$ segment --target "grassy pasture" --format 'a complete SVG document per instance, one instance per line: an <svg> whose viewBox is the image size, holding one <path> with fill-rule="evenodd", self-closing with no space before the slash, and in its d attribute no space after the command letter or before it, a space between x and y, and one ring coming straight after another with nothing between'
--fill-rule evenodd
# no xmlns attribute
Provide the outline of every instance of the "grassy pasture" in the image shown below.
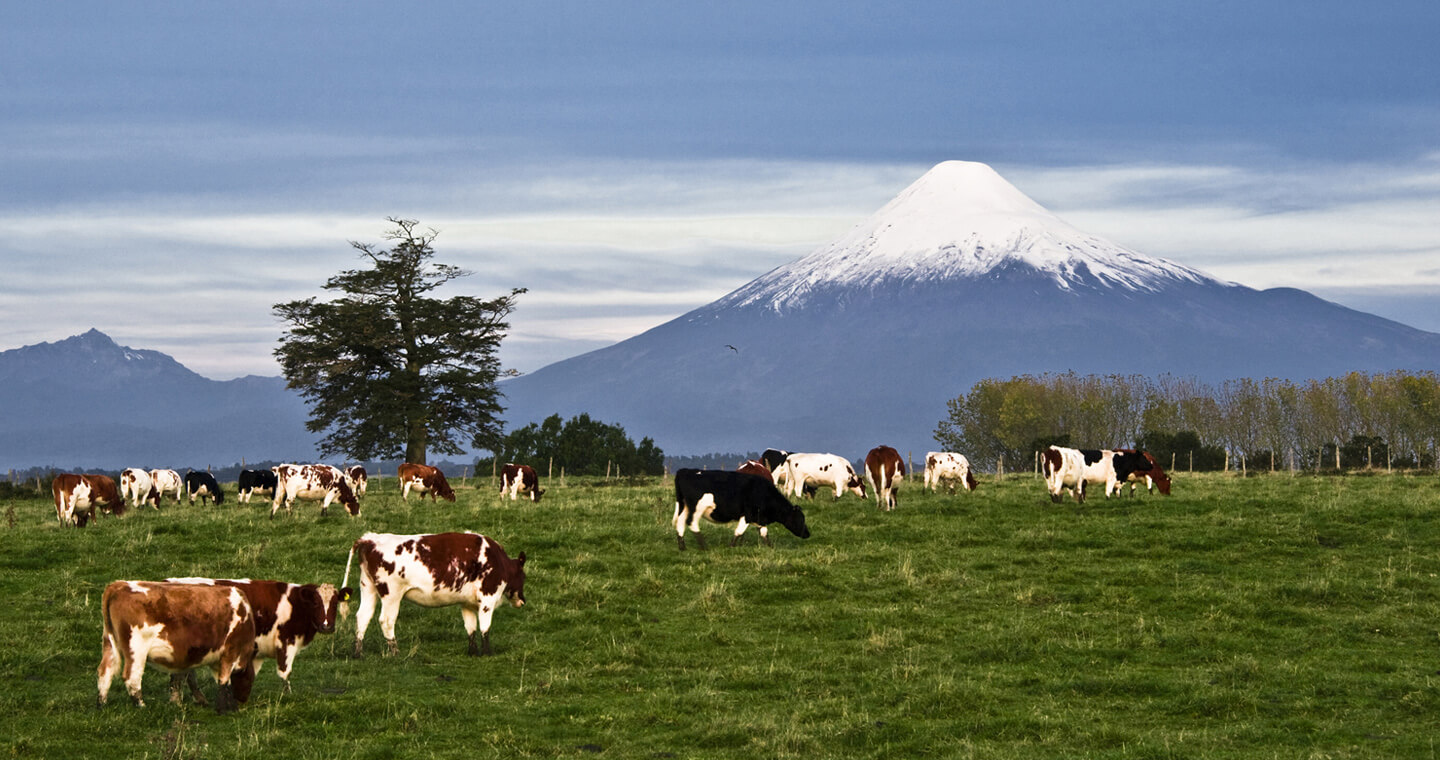
<svg viewBox="0 0 1440 760"><path fill-rule="evenodd" d="M1072 758L1434 757L1440 732L1440 480L1431 476L1253 477L1178 474L1174 496L1051 505L1034 477L986 478L976 494L929 495L907 480L896 512L884 514L853 496L805 504L813 536L804 542L777 528L773 550L759 545L753 531L739 548L726 548L728 530L706 525L710 550L678 552L669 522L673 501L669 483L552 485L541 506L501 500L488 489L459 489L459 504L401 503L391 481L372 487L359 520L302 503L294 515L267 519L268 504L221 506L147 509L82 530L61 529L47 500L0 502L0 584L6 603L0 620L0 753L13 757L250 758L570 757L693 758L819 757ZM528 556L527 607L498 610L491 633L495 657L468 658L458 609L404 606L397 624L401 655L386 658L377 624L370 627L366 659L352 660L353 618L300 655L287 697L268 662L249 703L233 716L167 702L165 676L146 673L146 709L132 708L117 678L106 710L95 710L100 591L111 579L206 575L340 583L349 544L364 531L429 532L475 529Z"/></svg>

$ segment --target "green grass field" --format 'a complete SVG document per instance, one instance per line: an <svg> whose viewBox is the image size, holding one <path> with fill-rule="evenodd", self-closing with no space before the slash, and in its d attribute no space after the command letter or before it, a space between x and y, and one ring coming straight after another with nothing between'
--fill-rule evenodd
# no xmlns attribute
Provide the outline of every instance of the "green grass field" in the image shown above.
<svg viewBox="0 0 1440 760"><path fill-rule="evenodd" d="M486 487L459 489L458 504L402 503L393 488L372 489L358 520L302 502L294 516L267 520L268 504L222 506L147 509L82 530L60 529L48 500L0 501L0 583L6 602L0 621L0 752L12 757L315 758L464 757L795 758L1271 758L1434 757L1440 730L1440 480L1432 476L1253 477L1178 475L1173 496L1052 505L1035 477L985 478L976 494L928 495L908 480L893 514L853 497L804 504L813 537L803 542L776 526L774 549L761 546L753 530L742 547L727 548L728 529L706 525L710 550L678 552L669 522L674 500L669 482L552 484L542 504L502 501ZM164 674L146 673L146 709L133 708L117 679L107 709L95 709L100 592L109 580L201 575L340 583L349 544L364 531L433 532L464 529L485 532L514 554L527 552L527 607L498 610L491 633L495 657L469 659L458 609L404 606L397 625L401 655L386 658L377 624L370 627L366 659L352 660L353 618L300 654L287 696L268 662L249 703L233 716L168 702Z"/></svg>

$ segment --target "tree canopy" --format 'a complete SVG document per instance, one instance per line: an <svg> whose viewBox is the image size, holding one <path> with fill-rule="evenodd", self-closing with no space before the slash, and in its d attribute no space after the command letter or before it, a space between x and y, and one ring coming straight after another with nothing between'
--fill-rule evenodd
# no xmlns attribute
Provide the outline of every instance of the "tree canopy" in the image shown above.
<svg viewBox="0 0 1440 760"><path fill-rule="evenodd" d="M343 271L331 277L323 287L341 295L324 302L313 297L274 305L273 312L289 325L275 352L289 387L300 392L312 408L306 429L325 434L318 445L322 455L342 455L359 460L404 457L408 462L425 463L430 450L445 454L462 454L467 447L492 449L501 439L501 397L496 384L502 370L496 353L509 327L507 320L523 287L489 300L461 295L443 299L429 295L436 289L470 273L458 267L433 261L436 230L419 230L417 221L389 218L394 228L383 235L390 248L351 241L367 267Z"/></svg>

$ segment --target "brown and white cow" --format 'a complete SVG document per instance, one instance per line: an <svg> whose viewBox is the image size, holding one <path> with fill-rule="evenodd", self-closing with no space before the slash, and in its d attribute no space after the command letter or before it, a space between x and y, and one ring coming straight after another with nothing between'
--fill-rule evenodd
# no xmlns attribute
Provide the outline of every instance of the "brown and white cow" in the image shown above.
<svg viewBox="0 0 1440 760"><path fill-rule="evenodd" d="M330 502L338 500L352 517L360 516L360 505L343 472L334 466L319 464L282 464L271 468L277 478L274 500L272 504L271 519L283 505L287 512L293 512L293 503L296 499L321 500L321 516L327 515Z"/></svg>
<svg viewBox="0 0 1440 760"><path fill-rule="evenodd" d="M184 481L177 471L170 469L157 469L149 471L154 486L161 498L172 492L177 504L181 502L181 496L184 486Z"/></svg>
<svg viewBox="0 0 1440 760"><path fill-rule="evenodd" d="M105 588L100 602L103 627L101 660L97 670L98 706L105 706L113 677L119 672L135 705L144 706L141 684L146 663L176 675L201 666L210 666L219 685L216 711L226 713L248 700L255 676L254 659L257 650L255 616L246 597L239 589L189 584L134 581L114 581ZM172 678L170 691L172 703L180 700L180 683Z"/></svg>
<svg viewBox="0 0 1440 760"><path fill-rule="evenodd" d="M941 482L947 482L949 493L955 493L957 482L967 490L973 492L978 484L967 458L963 455L951 452L927 452L924 479L925 487L934 492Z"/></svg>
<svg viewBox="0 0 1440 760"><path fill-rule="evenodd" d="M827 486L833 485L835 498L840 498L847 489L864 499L868 498L863 481L858 477L850 463L841 456L825 453L791 453L784 459L785 485L790 495L797 498L804 494L806 485Z"/></svg>
<svg viewBox="0 0 1440 760"><path fill-rule="evenodd" d="M758 475L774 483L774 474L771 468L767 466L765 462L761 460L746 460L737 467L736 472Z"/></svg>
<svg viewBox="0 0 1440 760"><path fill-rule="evenodd" d="M391 655L399 653L395 637L395 625L402 599L427 607L459 605L469 641L468 655L492 654L488 633L494 609L507 599L516 607L524 606L525 552L512 560L495 540L469 532L405 535L366 533L351 546L344 582L347 587L351 564L358 553L360 560L360 601L356 624L355 656L362 656L363 640L376 604L380 603L380 626ZM475 637L477 626L481 634L481 646L477 647Z"/></svg>
<svg viewBox="0 0 1440 760"><path fill-rule="evenodd" d="M94 519L97 505L118 516L124 514L126 506L118 491L114 480L108 476L65 473L56 476L52 481L52 493L57 513L57 518L61 524L82 527Z"/></svg>
<svg viewBox="0 0 1440 760"><path fill-rule="evenodd" d="M147 503L157 510L160 498L159 491L155 487L149 471L138 468L128 468L122 471L120 478L120 498L129 500L134 507L138 508Z"/></svg>
<svg viewBox="0 0 1440 760"><path fill-rule="evenodd" d="M360 465L355 465L346 469L345 473L350 478L352 489L355 493L357 497L363 497L366 493L368 489L368 474L365 468Z"/></svg>
<svg viewBox="0 0 1440 760"><path fill-rule="evenodd" d="M289 677L296 655L313 641L317 634L334 633L340 601L349 597L349 589L338 590L331 584L296 584L272 580L189 578L169 578L167 582L238 588L250 604L255 616L256 657L270 659L276 662L277 673L284 683L284 692L291 691ZM258 675L263 665L257 661L254 672Z"/></svg>
<svg viewBox="0 0 1440 760"><path fill-rule="evenodd" d="M902 458L897 450L889 446L882 445L874 448L867 453L865 464L867 475L876 491L878 507L885 511L891 511L898 505L895 492L898 488L898 481L903 481L906 474L906 469Z"/></svg>
<svg viewBox="0 0 1440 760"><path fill-rule="evenodd" d="M443 473L437 468L422 464L404 463L398 467L398 476L402 491L402 499L408 501L408 494L412 489L421 494L430 493L433 503L437 496L451 502L456 502L456 497Z"/></svg>
<svg viewBox="0 0 1440 760"><path fill-rule="evenodd" d="M501 476L501 487L500 492L502 496L508 492L511 500L516 500L519 493L528 493L531 502L539 502L545 491L539 484L537 472L530 466L510 463L503 466Z"/></svg>

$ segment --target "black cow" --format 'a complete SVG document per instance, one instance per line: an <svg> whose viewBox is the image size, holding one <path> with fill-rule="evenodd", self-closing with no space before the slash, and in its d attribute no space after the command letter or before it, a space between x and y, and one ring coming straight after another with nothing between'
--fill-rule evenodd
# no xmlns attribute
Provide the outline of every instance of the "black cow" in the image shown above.
<svg viewBox="0 0 1440 760"><path fill-rule="evenodd" d="M245 469L239 473L237 485L238 489L237 502L249 503L255 491L269 491L272 498L277 487L278 479L275 473L270 470L251 470Z"/></svg>
<svg viewBox="0 0 1440 760"><path fill-rule="evenodd" d="M223 504L223 493L212 473L200 471L189 471L185 477L185 489L189 499L189 503L193 505L197 496L199 496L202 504L207 504L208 498L213 497L215 505Z"/></svg>
<svg viewBox="0 0 1440 760"><path fill-rule="evenodd" d="M773 483L761 476L738 472L714 470L681 469L675 473L676 505L673 519L680 551L685 549L684 533L687 524L702 549L706 548L704 537L699 531L700 518L719 524L738 522L730 546L736 546L750 522L759 525L762 539L767 545L772 545L768 537L768 524L779 523L799 538L808 538L810 534L802 510L792 504Z"/></svg>

